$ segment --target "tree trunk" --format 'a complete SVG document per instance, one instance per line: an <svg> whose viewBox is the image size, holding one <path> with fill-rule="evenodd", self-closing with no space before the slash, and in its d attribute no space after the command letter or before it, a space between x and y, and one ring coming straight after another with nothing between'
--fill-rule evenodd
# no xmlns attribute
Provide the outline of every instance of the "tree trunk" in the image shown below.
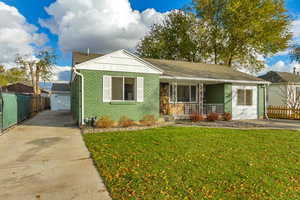
<svg viewBox="0 0 300 200"><path fill-rule="evenodd" d="M217 57L217 49L215 45L214 50L214 60L215 64L218 64Z"/></svg>
<svg viewBox="0 0 300 200"><path fill-rule="evenodd" d="M35 77L35 73L33 67L34 64L32 63L30 63L29 66L30 73L31 81L33 88L34 95L38 94L37 93L36 82L35 79L36 81Z"/></svg>
<svg viewBox="0 0 300 200"><path fill-rule="evenodd" d="M36 94L39 95L41 94L39 83L40 81L40 71L39 67L37 67L35 75L36 75Z"/></svg>

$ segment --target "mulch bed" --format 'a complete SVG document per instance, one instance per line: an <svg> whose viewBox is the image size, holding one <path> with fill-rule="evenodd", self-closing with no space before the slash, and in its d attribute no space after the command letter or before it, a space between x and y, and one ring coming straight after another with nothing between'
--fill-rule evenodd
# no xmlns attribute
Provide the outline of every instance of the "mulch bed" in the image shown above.
<svg viewBox="0 0 300 200"><path fill-rule="evenodd" d="M196 122L184 121L176 121L176 123L177 125L186 126L186 125L191 126L200 126L207 127L230 128L274 128L274 126L270 125L253 123L249 122L241 121L233 120L235 121L217 121L213 122L205 121Z"/></svg>
<svg viewBox="0 0 300 200"><path fill-rule="evenodd" d="M156 128L170 126L172 126L176 123L172 122L164 122L166 123L162 123L151 126L138 126L122 127L104 128L99 128L87 127L81 128L81 133L83 134L94 133L111 132L131 131L133 131L142 130Z"/></svg>

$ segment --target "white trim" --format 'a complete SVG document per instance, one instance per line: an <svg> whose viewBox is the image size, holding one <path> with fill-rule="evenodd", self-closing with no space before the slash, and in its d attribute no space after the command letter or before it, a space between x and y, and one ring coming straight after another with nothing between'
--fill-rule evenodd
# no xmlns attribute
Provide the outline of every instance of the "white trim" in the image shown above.
<svg viewBox="0 0 300 200"><path fill-rule="evenodd" d="M217 82L234 83L241 83L258 84L269 84L267 85L271 84L270 82L262 81L251 81L239 80L235 80L219 79L204 78L200 78L194 77L196 78L186 77L180 77L164 76L160 76L160 79L172 79L183 80L187 80L204 81L212 81Z"/></svg>
<svg viewBox="0 0 300 200"><path fill-rule="evenodd" d="M105 55L100 57L94 58L76 65L74 66L78 69L91 70L104 71L108 71L127 72L139 73L158 74L162 74L163 72L162 70L156 67L150 63L129 52L125 50L120 50ZM124 58L120 56L120 52L121 53L135 61L136 62L123 64L121 61L121 63L111 62L107 61L107 58L111 57L113 59L120 59ZM142 65L138 65L139 62Z"/></svg>
<svg viewBox="0 0 300 200"><path fill-rule="evenodd" d="M137 95L136 101L139 102L144 102L144 77L137 77L136 87L137 89L136 93Z"/></svg>
<svg viewBox="0 0 300 200"><path fill-rule="evenodd" d="M149 66L155 70L159 71L160 73L161 71L161 75L164 71L163 70L146 61L142 59L136 55L132 53L129 53L131 52L125 50L125 49L120 50L124 52L124 53L129 55L135 58L145 64Z"/></svg>
<svg viewBox="0 0 300 200"><path fill-rule="evenodd" d="M122 100L112 100L112 95L111 96L111 98L109 102L107 103L112 102L133 102L131 103L137 102L136 96L137 92L136 83L137 81L137 77L129 76L111 76L111 94L112 94L112 79L115 78L122 78L122 83L123 91ZM134 80L134 100L125 100L125 80L126 78L130 78Z"/></svg>

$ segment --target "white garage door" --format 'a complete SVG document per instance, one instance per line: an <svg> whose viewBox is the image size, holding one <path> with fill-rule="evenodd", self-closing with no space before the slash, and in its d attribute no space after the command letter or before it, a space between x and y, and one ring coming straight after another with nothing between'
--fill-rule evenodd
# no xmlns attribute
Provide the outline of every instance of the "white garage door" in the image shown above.
<svg viewBox="0 0 300 200"><path fill-rule="evenodd" d="M257 86L249 86L237 85L233 85L232 88L232 115L234 120L251 119L257 119L258 117L257 104Z"/></svg>
<svg viewBox="0 0 300 200"><path fill-rule="evenodd" d="M70 110L70 95L60 94L52 94L51 97L51 110L57 111L58 110Z"/></svg>

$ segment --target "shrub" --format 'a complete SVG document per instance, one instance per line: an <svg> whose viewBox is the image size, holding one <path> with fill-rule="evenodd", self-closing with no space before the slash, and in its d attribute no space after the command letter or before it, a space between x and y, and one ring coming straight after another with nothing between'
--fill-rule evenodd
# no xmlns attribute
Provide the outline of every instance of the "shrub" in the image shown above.
<svg viewBox="0 0 300 200"><path fill-rule="evenodd" d="M207 116L207 120L212 122L218 120L220 116L218 113L212 112L213 113L209 113Z"/></svg>
<svg viewBox="0 0 300 200"><path fill-rule="evenodd" d="M122 116L119 121L119 126L123 127L127 127L132 126L134 125L134 121L125 116Z"/></svg>
<svg viewBox="0 0 300 200"><path fill-rule="evenodd" d="M109 117L107 116L103 116L101 117L96 121L95 126L98 128L109 128L113 126L114 125L114 121Z"/></svg>
<svg viewBox="0 0 300 200"><path fill-rule="evenodd" d="M232 114L229 112L225 112L223 116L225 121L229 121L232 120Z"/></svg>
<svg viewBox="0 0 300 200"><path fill-rule="evenodd" d="M192 113L190 116L190 120L193 122L203 121L204 119L203 115L195 113Z"/></svg>
<svg viewBox="0 0 300 200"><path fill-rule="evenodd" d="M156 121L154 116L152 115L144 115L144 116L140 122L141 124L146 126L150 126L154 125Z"/></svg>

